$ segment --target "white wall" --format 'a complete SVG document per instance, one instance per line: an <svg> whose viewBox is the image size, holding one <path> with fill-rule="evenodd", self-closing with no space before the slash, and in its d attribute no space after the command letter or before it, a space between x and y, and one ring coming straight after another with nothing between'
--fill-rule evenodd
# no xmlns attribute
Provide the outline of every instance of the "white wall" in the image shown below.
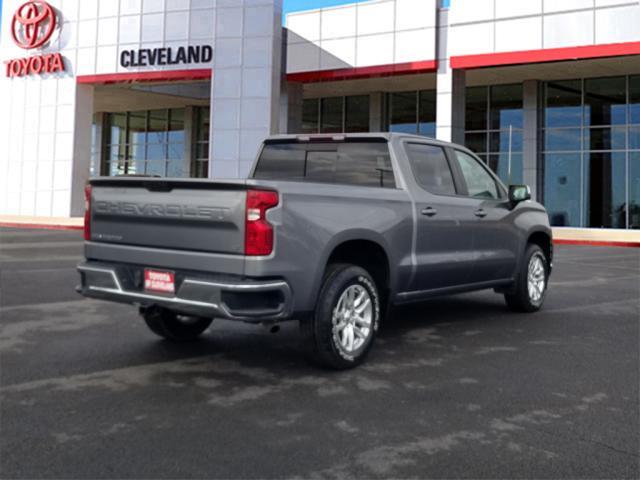
<svg viewBox="0 0 640 480"><path fill-rule="evenodd" d="M640 41L640 3L635 0L454 0L450 9L450 56L456 56L582 46Z"/></svg>
<svg viewBox="0 0 640 480"><path fill-rule="evenodd" d="M127 72L216 68L212 98L211 175L226 177L244 175L254 158L259 141L265 136L278 130L281 65L281 0L47 0L60 14L60 24L47 48L31 52L18 48L10 38L10 22L16 10L25 0L3 0L0 61L40 54L60 52L64 56L67 72L60 74L8 79L0 73L0 214L59 216L78 215L82 209L82 189L90 167L90 136L93 101L92 86L77 86L77 76L123 73ZM173 65L125 68L118 64L121 51L176 46L211 45L215 56L209 64Z"/></svg>
<svg viewBox="0 0 640 480"><path fill-rule="evenodd" d="M436 59L436 0L377 0L348 5L289 14L286 19L286 26L288 30L287 73L328 70L344 68L373 66L432 60Z"/></svg>

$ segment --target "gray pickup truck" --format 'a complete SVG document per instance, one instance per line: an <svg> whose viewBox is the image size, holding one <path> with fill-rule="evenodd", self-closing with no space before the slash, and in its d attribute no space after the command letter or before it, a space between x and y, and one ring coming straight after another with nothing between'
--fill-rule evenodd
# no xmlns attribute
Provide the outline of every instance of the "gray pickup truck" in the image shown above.
<svg viewBox="0 0 640 480"><path fill-rule="evenodd" d="M391 306L420 301L434 296L489 288L503 294L510 309L531 313L542 307L552 263L552 235L545 208L532 200L527 186L506 187L473 153L463 147L418 136L399 134L349 134L334 136L275 136L264 141L248 179L224 181L138 177L94 178L86 188L85 249L86 262L78 266L81 277L80 293L89 297L136 305L152 332L175 342L195 339L207 329L215 317L276 326L285 320L298 320L310 354L321 363L340 370L358 365L370 351L381 321Z"/></svg>

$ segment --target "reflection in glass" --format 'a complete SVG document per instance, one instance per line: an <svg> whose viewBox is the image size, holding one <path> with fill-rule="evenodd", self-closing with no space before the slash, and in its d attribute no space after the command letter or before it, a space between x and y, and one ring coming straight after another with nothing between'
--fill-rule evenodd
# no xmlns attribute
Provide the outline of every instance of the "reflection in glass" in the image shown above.
<svg viewBox="0 0 640 480"><path fill-rule="evenodd" d="M545 151L581 151L581 129L577 128L575 129L547 129L544 134Z"/></svg>
<svg viewBox="0 0 640 480"><path fill-rule="evenodd" d="M589 79L585 80L585 126L612 125L622 125L626 124L626 77L611 77L613 78Z"/></svg>
<svg viewBox="0 0 640 480"><path fill-rule="evenodd" d="M112 144L122 144L126 143L126 127L127 117L125 113L116 113L112 114L109 114L107 120L110 126L109 132L110 134L110 139L107 141Z"/></svg>
<svg viewBox="0 0 640 480"><path fill-rule="evenodd" d="M417 134L417 103L416 92L401 92L390 94L390 116L389 131L394 132L410 133Z"/></svg>
<svg viewBox="0 0 640 480"><path fill-rule="evenodd" d="M318 99L306 99L303 101L302 124L302 133L318 133L319 129L319 103Z"/></svg>
<svg viewBox="0 0 640 480"><path fill-rule="evenodd" d="M582 123L582 89L580 80L569 80L571 81L552 82L546 83L546 97L545 124L547 128L573 126L579 127Z"/></svg>
<svg viewBox="0 0 640 480"><path fill-rule="evenodd" d="M630 114L629 123L632 124L640 124L640 76L629 76L629 116Z"/></svg>
<svg viewBox="0 0 640 480"><path fill-rule="evenodd" d="M487 110L488 106L487 87L471 87L466 89L465 100L465 130L487 130Z"/></svg>
<svg viewBox="0 0 640 480"><path fill-rule="evenodd" d="M490 128L493 130L515 128L523 128L523 93L522 84L513 85L495 86L491 88L490 97Z"/></svg>
<svg viewBox="0 0 640 480"><path fill-rule="evenodd" d="M508 153L509 151L514 152L522 152L523 148L523 136L521 130L502 130L504 131L490 133L490 152L499 152Z"/></svg>
<svg viewBox="0 0 640 480"><path fill-rule="evenodd" d="M323 98L321 101L321 133L341 133L343 130L342 118L343 120L343 97L332 97L330 98Z"/></svg>
<svg viewBox="0 0 640 480"><path fill-rule="evenodd" d="M580 200L581 188L580 184L581 170L580 154L545 154L544 191L545 206L547 209L552 226L572 226L577 227L581 225L580 214Z"/></svg>
<svg viewBox="0 0 640 480"><path fill-rule="evenodd" d="M505 185L519 184L523 184L523 155L519 153L512 153L510 158L507 152L497 155L489 155L487 158L487 162L489 166L499 177Z"/></svg>
<svg viewBox="0 0 640 480"><path fill-rule="evenodd" d="M153 110L149 112L149 121L146 140L149 143L162 143L166 141L166 137L168 117L168 110Z"/></svg>
<svg viewBox="0 0 640 480"><path fill-rule="evenodd" d="M167 136L169 142L185 142L186 137L185 126L185 118L184 120L185 110L183 109L171 109L169 112L169 125L168 138Z"/></svg>
<svg viewBox="0 0 640 480"><path fill-rule="evenodd" d="M436 135L436 90L425 90L419 92L419 134L422 135L434 138Z"/></svg>
<svg viewBox="0 0 640 480"><path fill-rule="evenodd" d="M465 138L465 146L474 152L479 153L484 153L488 151L487 146L487 133L483 132L479 132L477 133L466 133Z"/></svg>
<svg viewBox="0 0 640 480"><path fill-rule="evenodd" d="M624 150L626 147L626 132L624 127L613 127L611 128L597 128L585 129L584 132L585 150Z"/></svg>
<svg viewBox="0 0 640 480"><path fill-rule="evenodd" d="M129 115L129 125L128 144L144 144L146 140L147 116L147 112L131 112Z"/></svg>
<svg viewBox="0 0 640 480"><path fill-rule="evenodd" d="M629 228L636 229L640 229L640 152L630 152L629 157L629 174L628 185L629 207Z"/></svg>
<svg viewBox="0 0 640 480"><path fill-rule="evenodd" d="M625 228L626 221L625 198L625 153L591 153L585 167L585 184L587 188L586 195L587 226L598 228Z"/></svg>
<svg viewBox="0 0 640 480"><path fill-rule="evenodd" d="M369 118L370 114L369 107L369 95L362 95L360 96L350 96L345 99L346 104L345 115L345 132L351 133L356 132L369 132Z"/></svg>

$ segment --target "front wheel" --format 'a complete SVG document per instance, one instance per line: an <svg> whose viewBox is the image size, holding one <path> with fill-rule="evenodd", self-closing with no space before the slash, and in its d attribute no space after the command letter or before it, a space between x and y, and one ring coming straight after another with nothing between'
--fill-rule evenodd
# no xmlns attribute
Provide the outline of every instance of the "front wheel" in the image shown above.
<svg viewBox="0 0 640 480"><path fill-rule="evenodd" d="M362 268L351 264L336 264L329 267L325 275L315 311L311 318L301 321L302 332L307 341L307 346L313 359L325 366L340 370L352 368L363 362L372 347L380 322L381 315L380 302L377 286L368 272Z"/></svg>
<svg viewBox="0 0 640 480"><path fill-rule="evenodd" d="M208 318L181 315L163 308L152 307L141 310L141 313L147 325L152 332L168 340L176 342L184 342L196 340L211 324L214 319Z"/></svg>
<svg viewBox="0 0 640 480"><path fill-rule="evenodd" d="M526 248L525 257L521 269L517 276L514 293L505 294L505 299L508 306L511 310L521 312L534 312L540 310L544 302L547 290L549 273L548 262L544 253L538 245L531 244Z"/></svg>

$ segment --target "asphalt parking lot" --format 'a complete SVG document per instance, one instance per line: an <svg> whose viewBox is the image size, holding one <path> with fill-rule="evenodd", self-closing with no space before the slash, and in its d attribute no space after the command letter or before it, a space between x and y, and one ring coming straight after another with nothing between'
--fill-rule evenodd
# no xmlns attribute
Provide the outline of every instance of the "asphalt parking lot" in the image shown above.
<svg viewBox="0 0 640 480"><path fill-rule="evenodd" d="M304 361L295 324L288 324L275 336L260 327L216 321L200 343L176 346L160 340L148 331L132 307L82 299L73 291L78 278L74 268L81 256L81 233L0 229L0 476L4 478L624 478L639 478L640 280L640 249L559 246L545 310L532 316L507 312L501 296L486 292L456 296L398 310L385 325L368 363L357 370L340 373L318 370Z"/></svg>

